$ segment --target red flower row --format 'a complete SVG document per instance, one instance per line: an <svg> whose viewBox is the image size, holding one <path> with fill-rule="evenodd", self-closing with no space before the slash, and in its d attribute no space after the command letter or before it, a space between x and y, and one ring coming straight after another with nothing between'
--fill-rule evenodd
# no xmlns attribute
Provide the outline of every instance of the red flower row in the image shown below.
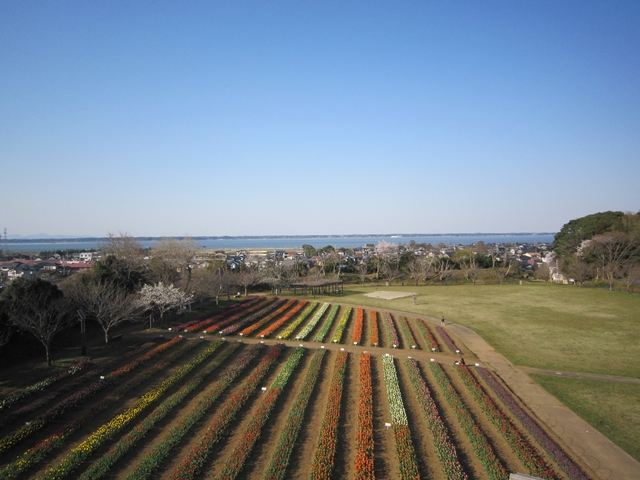
<svg viewBox="0 0 640 480"><path fill-rule="evenodd" d="M360 357L360 388L358 396L358 405L356 435L356 449L354 469L354 478L360 480L371 479L375 479L374 464L373 416L373 401L371 367L371 359L369 353L363 353Z"/></svg>
<svg viewBox="0 0 640 480"><path fill-rule="evenodd" d="M248 335L267 323L277 317L283 313L298 301L295 299L290 299L283 305L275 311L265 317L243 329L240 333L241 336Z"/></svg>
<svg viewBox="0 0 640 480"><path fill-rule="evenodd" d="M400 348L400 343L394 321L392 315L387 311L385 315L387 326L387 338L389 345L395 348Z"/></svg>
<svg viewBox="0 0 640 480"><path fill-rule="evenodd" d="M226 327L244 318L251 314L252 319L258 318L262 315L264 315L275 308L279 304L277 297L270 297L264 301L261 301L254 305L235 314L229 318L218 322L206 328L202 333L215 333L219 332L221 328Z"/></svg>
<svg viewBox="0 0 640 480"><path fill-rule="evenodd" d="M436 352L440 350L438 343L430 328L422 319L418 318L416 321L418 327L427 343L428 343L429 347L432 351Z"/></svg>
<svg viewBox="0 0 640 480"><path fill-rule="evenodd" d="M310 480L316 480L323 479L330 480L334 462L337 444L337 433L341 410L341 402L343 390L343 384L345 373L348 353L344 351L339 351L336 357L332 379L328 395L328 400L315 454L311 469Z"/></svg>
<svg viewBox="0 0 640 480"><path fill-rule="evenodd" d="M240 310L241 314L246 314L250 309L254 310L261 307L264 297L255 297L235 304L219 312L204 320L187 322L183 324L172 327L170 330L177 331L183 330L185 332L189 332L200 331L204 328L229 316L236 313Z"/></svg>

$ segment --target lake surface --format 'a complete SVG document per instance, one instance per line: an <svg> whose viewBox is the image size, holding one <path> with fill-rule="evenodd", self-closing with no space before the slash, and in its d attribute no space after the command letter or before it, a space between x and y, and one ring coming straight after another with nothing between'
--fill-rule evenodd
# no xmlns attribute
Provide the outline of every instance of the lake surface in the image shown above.
<svg viewBox="0 0 640 480"><path fill-rule="evenodd" d="M292 237L241 237L210 239L194 239L203 247L209 249L276 249L299 248L304 244L309 244L316 248L324 247L330 245L336 248L341 247L360 247L366 244L378 244L381 240L393 243L409 244L412 240L417 243L469 245L481 241L488 243L510 243L517 244L552 243L555 234L547 233L541 234L523 233L521 234L490 234L442 235L342 236ZM102 241L60 241L48 240L40 242L7 243L7 252L33 252L78 249L87 250L97 249ZM152 247L155 241L141 241L142 247Z"/></svg>

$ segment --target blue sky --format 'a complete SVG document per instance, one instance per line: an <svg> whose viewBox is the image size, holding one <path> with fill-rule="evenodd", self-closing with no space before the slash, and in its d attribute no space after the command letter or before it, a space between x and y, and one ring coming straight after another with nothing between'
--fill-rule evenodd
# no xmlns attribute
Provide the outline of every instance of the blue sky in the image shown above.
<svg viewBox="0 0 640 480"><path fill-rule="evenodd" d="M522 231L556 231L573 218L605 210L640 211L640 2L539 1L531 2L249 2L23 2L0 0L0 156L2 203L0 223L10 234L93 235L123 232L138 236L505 232Z"/></svg>

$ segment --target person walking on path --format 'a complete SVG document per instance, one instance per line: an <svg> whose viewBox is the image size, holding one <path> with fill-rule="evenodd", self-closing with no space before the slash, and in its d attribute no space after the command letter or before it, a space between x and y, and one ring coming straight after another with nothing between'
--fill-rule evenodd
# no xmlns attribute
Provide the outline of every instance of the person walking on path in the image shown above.
<svg viewBox="0 0 640 480"><path fill-rule="evenodd" d="M417 296L413 296L413 304L416 305L417 303Z"/></svg>
<svg viewBox="0 0 640 480"><path fill-rule="evenodd" d="M443 326L447 325L445 323L445 319L446 318L442 317L441 322L441 326L445 327Z"/></svg>

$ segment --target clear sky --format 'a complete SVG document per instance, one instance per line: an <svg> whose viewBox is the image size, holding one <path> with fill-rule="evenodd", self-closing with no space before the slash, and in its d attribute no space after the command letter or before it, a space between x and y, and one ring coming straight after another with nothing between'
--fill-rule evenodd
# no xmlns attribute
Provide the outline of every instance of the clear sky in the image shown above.
<svg viewBox="0 0 640 480"><path fill-rule="evenodd" d="M0 1L0 228L7 227L10 234L93 235L122 232L137 236L507 232L522 231L558 231L568 220L605 210L640 211L640 3L636 1L449 1L439 2L289 1L170 2L166 1Z"/></svg>

